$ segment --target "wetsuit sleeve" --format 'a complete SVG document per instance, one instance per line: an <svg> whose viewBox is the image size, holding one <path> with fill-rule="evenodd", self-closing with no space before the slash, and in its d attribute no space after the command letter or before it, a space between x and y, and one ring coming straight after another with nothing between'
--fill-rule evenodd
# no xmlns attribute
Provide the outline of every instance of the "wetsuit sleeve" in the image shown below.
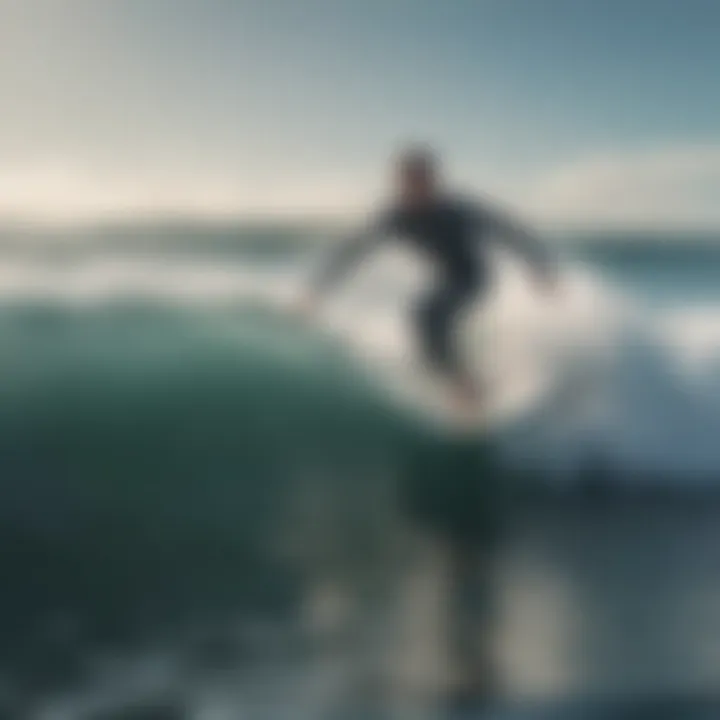
<svg viewBox="0 0 720 720"><path fill-rule="evenodd" d="M374 217L357 232L336 245L321 261L317 270L311 281L311 285L314 291L320 293L325 293L331 290L337 285L374 249L392 232L392 220L390 215L385 213Z"/></svg>
<svg viewBox="0 0 720 720"><path fill-rule="evenodd" d="M494 208L488 208L484 207L478 211L478 223L487 235L497 240L523 259L530 267L533 272L542 280L552 280L556 272L556 264L555 259L546 244L522 223L510 215Z"/></svg>

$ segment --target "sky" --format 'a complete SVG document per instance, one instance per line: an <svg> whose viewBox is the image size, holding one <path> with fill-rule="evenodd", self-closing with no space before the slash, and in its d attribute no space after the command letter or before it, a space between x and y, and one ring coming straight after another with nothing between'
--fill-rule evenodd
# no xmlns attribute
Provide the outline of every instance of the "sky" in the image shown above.
<svg viewBox="0 0 720 720"><path fill-rule="evenodd" d="M356 212L386 190L389 159L407 141L429 142L442 154L449 179L465 189L488 193L542 221L588 224L720 226L720 91L716 77L720 62L720 2L716 0L0 0L0 218L74 219L127 214L194 214L211 217Z"/></svg>

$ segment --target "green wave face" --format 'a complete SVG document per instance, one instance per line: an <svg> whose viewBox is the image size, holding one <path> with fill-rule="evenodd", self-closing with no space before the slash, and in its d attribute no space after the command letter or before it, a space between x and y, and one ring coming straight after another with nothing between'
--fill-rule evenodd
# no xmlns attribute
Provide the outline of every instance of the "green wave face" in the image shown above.
<svg viewBox="0 0 720 720"><path fill-rule="evenodd" d="M331 567L351 575L390 565L392 540L408 517L465 533L483 532L493 524L487 492L496 478L489 470L489 449L461 443L451 452L442 441L387 404L352 363L326 339L282 318L251 310L206 311L132 304L78 310L40 305L5 306L0 317L0 453L4 499L0 511L0 535L5 549L0 562L5 580L0 612L5 636L23 644L31 631L57 612L73 615L97 638L122 639L164 624L224 614L294 613L306 580Z"/></svg>

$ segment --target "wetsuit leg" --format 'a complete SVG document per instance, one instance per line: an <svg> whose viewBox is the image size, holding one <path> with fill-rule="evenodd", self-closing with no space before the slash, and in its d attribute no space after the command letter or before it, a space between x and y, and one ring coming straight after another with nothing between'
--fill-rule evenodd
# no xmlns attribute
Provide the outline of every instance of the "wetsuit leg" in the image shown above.
<svg viewBox="0 0 720 720"><path fill-rule="evenodd" d="M434 290L418 304L416 315L416 330L423 358L433 370L455 377L465 378L467 374L460 360L454 336L458 317L475 295L475 288L468 284L453 284L447 283Z"/></svg>

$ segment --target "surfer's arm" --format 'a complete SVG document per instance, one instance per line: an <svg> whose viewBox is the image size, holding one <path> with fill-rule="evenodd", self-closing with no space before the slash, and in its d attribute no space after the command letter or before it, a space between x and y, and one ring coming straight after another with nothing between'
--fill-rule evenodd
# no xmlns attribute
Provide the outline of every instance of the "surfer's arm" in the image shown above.
<svg viewBox="0 0 720 720"><path fill-rule="evenodd" d="M311 281L312 292L316 295L325 294L334 288L378 246L387 235L389 228L388 220L384 216L369 222L360 230L334 246L320 263Z"/></svg>
<svg viewBox="0 0 720 720"><path fill-rule="evenodd" d="M482 216L480 221L487 235L509 249L526 263L535 276L542 282L546 284L554 282L557 270L556 260L547 245L537 234L511 215L494 208L482 208Z"/></svg>

